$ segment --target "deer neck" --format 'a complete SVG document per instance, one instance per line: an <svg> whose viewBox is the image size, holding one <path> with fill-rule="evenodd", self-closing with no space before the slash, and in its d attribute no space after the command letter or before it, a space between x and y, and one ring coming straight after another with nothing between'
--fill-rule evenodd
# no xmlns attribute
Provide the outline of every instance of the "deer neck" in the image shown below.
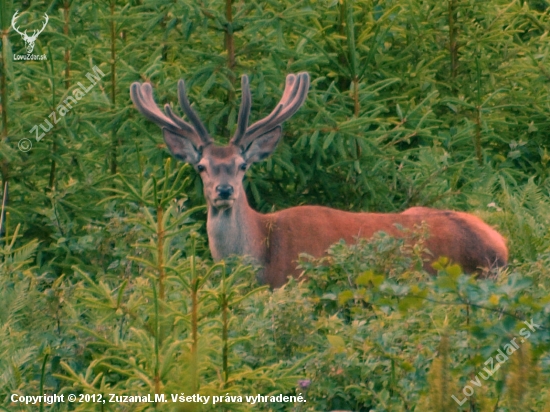
<svg viewBox="0 0 550 412"><path fill-rule="evenodd" d="M264 261L266 242L264 241L266 228L262 223L263 215L253 210L249 205L243 188L241 188L241 192L232 207L228 209L217 209L212 205L208 204L207 229L209 243L212 255L215 260L220 260L232 255L248 256L252 257L257 264L264 265Z"/></svg>

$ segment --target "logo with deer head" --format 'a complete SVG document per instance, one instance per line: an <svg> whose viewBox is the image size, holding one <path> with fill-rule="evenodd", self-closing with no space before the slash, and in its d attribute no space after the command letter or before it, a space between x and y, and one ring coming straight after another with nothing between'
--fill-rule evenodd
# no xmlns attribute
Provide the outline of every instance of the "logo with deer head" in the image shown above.
<svg viewBox="0 0 550 412"><path fill-rule="evenodd" d="M45 12L44 17L45 20L41 29L35 29L32 35L28 35L26 30L22 33L16 26L16 22L18 18L18 9L13 16L11 24L13 28L16 32L20 34L26 46L27 54L31 54L32 53L37 39L39 35L45 28L48 22L49 18Z"/></svg>

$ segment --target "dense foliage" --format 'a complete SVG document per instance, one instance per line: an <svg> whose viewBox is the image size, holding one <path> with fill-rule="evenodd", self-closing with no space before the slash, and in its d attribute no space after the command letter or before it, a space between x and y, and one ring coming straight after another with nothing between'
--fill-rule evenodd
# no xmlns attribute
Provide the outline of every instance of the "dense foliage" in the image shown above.
<svg viewBox="0 0 550 412"><path fill-rule="evenodd" d="M422 0L174 1L1 1L2 53L0 65L2 211L0 250L0 410L57 411L198 410L511 411L550 411L550 189L549 162L550 6L546 0ZM244 181L252 206L264 212L302 204L320 204L349 210L398 211L417 205L464 210L480 215L508 238L511 265L495 279L475 280L442 258L437 264L439 276L431 277L421 270L422 230L415 248L382 234L354 245L335 244L324 259L303 258L301 264L310 281L294 281L274 292L256 284L254 269L239 261L212 263L206 242L204 202L200 180L191 167L171 160L157 127L144 120L131 105L128 90L133 81L151 81L158 103L176 103L176 80L185 78L193 104L214 137L223 144L234 131L240 99L240 75L249 74L253 96L252 121L267 115L278 101L286 73L308 71L313 79L307 102L284 128L284 138L273 157L253 167ZM26 405L11 403L10 394L99 394L304 395L306 403L140 404L67 403ZM539 325L491 378L473 383L493 356L526 327L524 320ZM47 12L50 21L35 43L34 53L48 57L38 61L14 60L13 55L25 55L25 43L10 26L14 11L20 11L19 26L31 33ZM89 91L69 108L66 99L82 86ZM20 139L29 139L33 149L21 151ZM473 388L470 397L462 392L466 384ZM33 127L45 136L37 142Z"/></svg>

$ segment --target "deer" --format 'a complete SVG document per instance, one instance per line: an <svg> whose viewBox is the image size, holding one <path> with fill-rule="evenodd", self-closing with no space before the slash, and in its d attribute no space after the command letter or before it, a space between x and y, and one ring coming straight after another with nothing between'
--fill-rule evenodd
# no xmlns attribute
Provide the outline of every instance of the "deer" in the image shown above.
<svg viewBox="0 0 550 412"><path fill-rule="evenodd" d="M179 80L177 89L180 106L189 123L175 113L169 104L164 105L164 113L159 109L154 99L151 83L134 82L130 88L131 99L139 112L162 129L163 139L171 155L178 160L192 165L201 178L207 206L206 228L212 257L218 261L233 255L249 256L260 268L257 277L260 282L274 288L282 287L290 276L299 278L298 259L302 252L315 257L322 257L331 245L342 239L349 244L360 238L371 238L376 232L383 231L392 236L404 238L403 229L413 229L423 223L430 233L425 243L430 255L423 258L425 271L436 274L430 262L443 256L460 265L465 272L480 274L507 266L508 252L505 240L498 232L476 216L468 213L422 207L413 207L400 213L350 212L317 205L302 205L266 214L259 213L249 205L243 184L245 174L252 164L262 161L273 153L282 137L282 123L294 115L306 100L310 82L308 73L288 74L281 100L267 117L249 125L252 100L248 76L243 75L241 81L242 94L235 133L227 145L217 145L189 102L184 81Z"/></svg>
<svg viewBox="0 0 550 412"><path fill-rule="evenodd" d="M34 29L32 36L27 35L27 29L23 33L17 28L15 24L18 18L18 11L17 9L12 18L12 22L11 23L13 28L17 33L21 35L22 38L26 45L27 55L32 53L37 39L39 34L44 30L49 20L48 16L45 12L44 17L45 20L41 29Z"/></svg>

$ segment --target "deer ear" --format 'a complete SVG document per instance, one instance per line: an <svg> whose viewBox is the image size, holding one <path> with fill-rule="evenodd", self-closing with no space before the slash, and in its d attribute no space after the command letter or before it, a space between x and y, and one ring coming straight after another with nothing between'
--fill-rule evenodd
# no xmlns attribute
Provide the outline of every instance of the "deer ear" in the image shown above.
<svg viewBox="0 0 550 412"><path fill-rule="evenodd" d="M200 161L200 152L191 142L191 141L183 136L164 127L162 130L164 140L172 155L177 159L183 162L186 162L195 165Z"/></svg>
<svg viewBox="0 0 550 412"><path fill-rule="evenodd" d="M282 135L282 130L281 126L278 126L273 129L261 135L252 141L252 143L244 150L243 157L246 162L251 163L258 162L266 158L273 153Z"/></svg>

